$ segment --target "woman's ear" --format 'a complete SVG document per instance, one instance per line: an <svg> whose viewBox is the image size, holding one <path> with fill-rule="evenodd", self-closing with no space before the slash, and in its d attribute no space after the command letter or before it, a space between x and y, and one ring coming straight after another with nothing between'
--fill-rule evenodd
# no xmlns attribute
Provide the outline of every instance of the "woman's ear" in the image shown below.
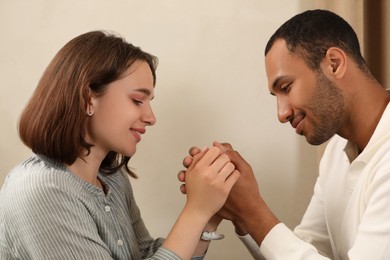
<svg viewBox="0 0 390 260"><path fill-rule="evenodd" d="M344 51L339 48L333 47L332 47L327 50L325 57L321 63L321 66L325 74L329 77L335 78L336 79L340 79L344 77L347 67L347 56Z"/></svg>
<svg viewBox="0 0 390 260"><path fill-rule="evenodd" d="M92 116L94 113L94 103L96 102L95 99L96 98L92 91L90 90L89 89L88 93L86 109L86 113L88 116Z"/></svg>
<svg viewBox="0 0 390 260"><path fill-rule="evenodd" d="M92 116L94 114L94 110L92 105L89 103L87 104L87 108L86 112L88 116Z"/></svg>

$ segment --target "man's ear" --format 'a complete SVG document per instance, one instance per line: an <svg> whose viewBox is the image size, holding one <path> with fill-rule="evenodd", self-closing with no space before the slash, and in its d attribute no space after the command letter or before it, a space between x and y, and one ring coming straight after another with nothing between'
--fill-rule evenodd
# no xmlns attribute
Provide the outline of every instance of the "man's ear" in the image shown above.
<svg viewBox="0 0 390 260"><path fill-rule="evenodd" d="M347 56L345 52L339 48L335 47L332 47L327 50L325 57L321 63L321 67L326 75L329 77L337 79L341 79L345 74L347 67Z"/></svg>

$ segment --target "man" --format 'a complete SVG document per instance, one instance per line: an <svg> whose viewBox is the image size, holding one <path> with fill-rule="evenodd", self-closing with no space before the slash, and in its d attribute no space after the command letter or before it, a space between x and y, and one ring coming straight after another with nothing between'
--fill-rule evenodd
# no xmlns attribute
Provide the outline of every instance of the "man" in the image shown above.
<svg viewBox="0 0 390 260"><path fill-rule="evenodd" d="M390 259L390 106L388 106L390 95L373 76L369 70L360 52L358 40L355 33L348 23L334 13L323 10L312 10L298 14L282 25L269 40L265 50L265 63L270 93L277 98L278 117L281 123L289 122L298 134L304 136L309 144L318 145L330 140L320 164L320 173L314 188L314 194L301 223L292 231L277 219L260 195L256 180L249 164L228 144L214 144L225 151L241 174L219 215L232 221L238 234L256 259L365 259ZM191 161L191 157L186 157L183 163L186 167ZM190 149L190 155L198 154L199 149ZM180 172L179 179L184 182L184 172Z"/></svg>

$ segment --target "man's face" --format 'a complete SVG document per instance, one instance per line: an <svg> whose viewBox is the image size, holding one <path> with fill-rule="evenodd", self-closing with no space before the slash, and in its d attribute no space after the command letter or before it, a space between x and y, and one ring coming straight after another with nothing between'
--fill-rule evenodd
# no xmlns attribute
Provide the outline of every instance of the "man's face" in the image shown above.
<svg viewBox="0 0 390 260"><path fill-rule="evenodd" d="M300 55L290 53L287 48L284 40L277 40L266 56L265 61L266 72L268 80L268 86L271 94L276 96L277 100L277 106L278 118L281 123L289 122L299 135L304 135L308 143L314 145L318 145L324 143L340 130L342 120L344 117L344 100L340 89L330 80L323 74L322 70L314 71L308 67Z"/></svg>

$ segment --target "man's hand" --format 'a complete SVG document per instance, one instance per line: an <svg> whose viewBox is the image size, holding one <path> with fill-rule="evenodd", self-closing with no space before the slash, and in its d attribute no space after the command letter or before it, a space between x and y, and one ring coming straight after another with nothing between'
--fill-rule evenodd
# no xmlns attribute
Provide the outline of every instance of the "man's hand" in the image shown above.
<svg viewBox="0 0 390 260"><path fill-rule="evenodd" d="M244 235L248 233L260 244L266 235L279 221L274 215L262 198L260 194L258 185L251 166L242 157L230 144L214 142L213 145L220 148L222 152L226 154L235 167L240 173L240 177L236 182L231 190L227 199L223 207L217 214L224 218L232 221L236 228L236 232L240 235ZM183 161L184 167L188 167L196 155L202 151L197 147L192 147L189 152L189 156L185 157ZM178 178L181 182L185 181L186 170L179 171ZM181 192L186 194L186 188L184 183L181 187Z"/></svg>
<svg viewBox="0 0 390 260"><path fill-rule="evenodd" d="M198 153L194 156L184 176L185 184L185 192L187 196L187 204L192 206L191 208L206 212L212 213L210 217L216 213L224 204L230 191L234 184L239 179L240 173L235 168L234 164L230 162L229 158L226 154L222 153L219 148L214 146Z"/></svg>

